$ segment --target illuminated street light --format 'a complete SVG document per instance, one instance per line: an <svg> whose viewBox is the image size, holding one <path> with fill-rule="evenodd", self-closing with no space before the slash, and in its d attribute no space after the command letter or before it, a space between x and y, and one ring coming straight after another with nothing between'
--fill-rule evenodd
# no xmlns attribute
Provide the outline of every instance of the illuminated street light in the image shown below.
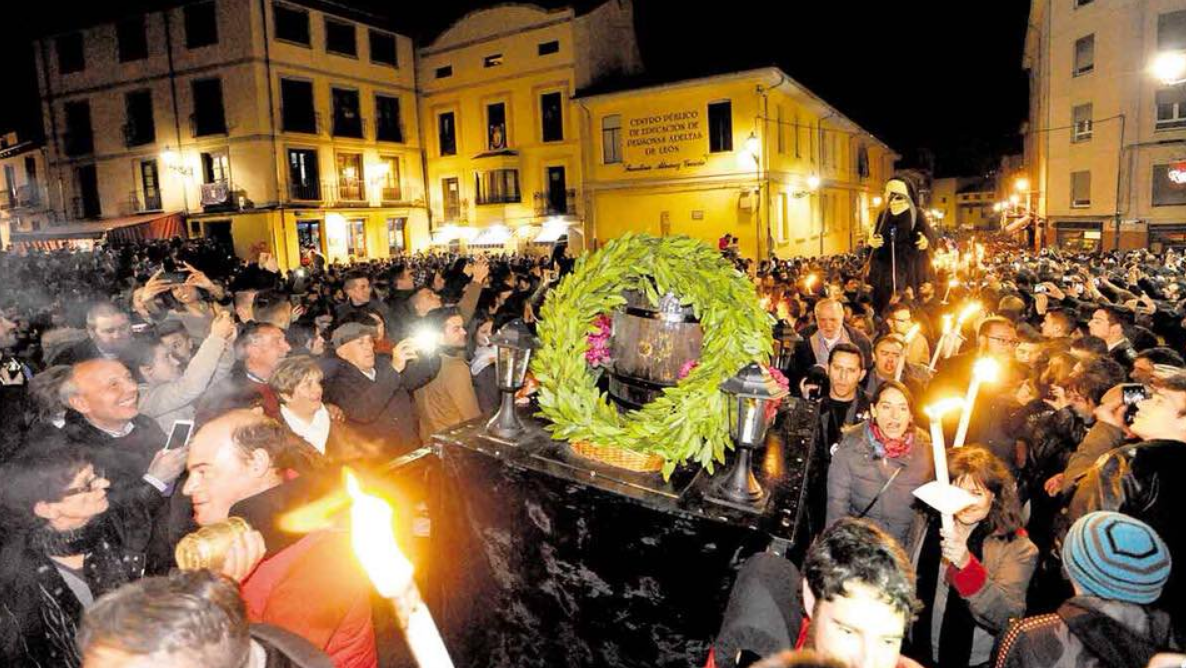
<svg viewBox="0 0 1186 668"><path fill-rule="evenodd" d="M820 185L820 181L819 177L815 175L808 176L807 183L808 189L811 191L817 191Z"/></svg>
<svg viewBox="0 0 1186 668"><path fill-rule="evenodd" d="M1028 179L1024 177L1019 177L1015 182L1014 187L1015 191L1020 192L1026 192L1030 189L1030 184Z"/></svg>
<svg viewBox="0 0 1186 668"><path fill-rule="evenodd" d="M883 202L882 198L879 196L874 196L872 199L872 205L875 207L880 207Z"/></svg>
<svg viewBox="0 0 1186 668"><path fill-rule="evenodd" d="M1151 74L1163 85L1170 86L1186 83L1186 52L1180 51L1172 51L1159 53L1152 62L1149 69Z"/></svg>

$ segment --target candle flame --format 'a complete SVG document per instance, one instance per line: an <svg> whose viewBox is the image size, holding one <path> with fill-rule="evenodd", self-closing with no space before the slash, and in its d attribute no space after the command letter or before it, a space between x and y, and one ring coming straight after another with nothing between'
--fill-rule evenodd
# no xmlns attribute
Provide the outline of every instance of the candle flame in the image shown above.
<svg viewBox="0 0 1186 668"><path fill-rule="evenodd" d="M381 498L367 494L363 491L356 477L349 469L344 469L344 476L346 489L351 499L351 535L354 552L377 590L385 598L394 598L402 594L411 583L413 568L411 563L400 550L395 539L393 525L393 511L390 505Z"/></svg>
<svg viewBox="0 0 1186 668"><path fill-rule="evenodd" d="M953 320L953 316L950 314L945 314L942 316L943 326L943 332L945 335L950 333L952 328Z"/></svg>
<svg viewBox="0 0 1186 668"><path fill-rule="evenodd" d="M817 275L811 274L806 277L805 281L805 285L809 290L813 288L818 279Z"/></svg>
<svg viewBox="0 0 1186 668"><path fill-rule="evenodd" d="M908 331L905 335L905 342L908 344L912 342L914 338L916 338L919 333L921 328L919 323L915 323Z"/></svg>
<svg viewBox="0 0 1186 668"><path fill-rule="evenodd" d="M960 281L954 278L949 281L949 287L952 288L958 287L960 285Z"/></svg>
<svg viewBox="0 0 1186 668"><path fill-rule="evenodd" d="M982 382L995 382L998 378L1000 370L1000 365L996 360L990 357L985 357L977 360L974 365L973 370L973 374Z"/></svg>
<svg viewBox="0 0 1186 668"><path fill-rule="evenodd" d="M980 302L970 302L959 315L957 322L962 328L962 325L978 313L982 308Z"/></svg>
<svg viewBox="0 0 1186 668"><path fill-rule="evenodd" d="M933 420L941 419L947 413L957 409L961 409L965 403L963 398L954 396L942 399L924 409L927 416Z"/></svg>

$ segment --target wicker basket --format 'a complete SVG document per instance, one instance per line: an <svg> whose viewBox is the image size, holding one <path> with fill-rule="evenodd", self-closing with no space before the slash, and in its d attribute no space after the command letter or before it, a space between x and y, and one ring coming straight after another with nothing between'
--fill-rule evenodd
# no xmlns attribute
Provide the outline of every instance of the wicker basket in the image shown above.
<svg viewBox="0 0 1186 668"><path fill-rule="evenodd" d="M657 455L640 453L613 445L600 445L579 441L571 443L572 451L582 457L596 461L603 464L636 472L658 472L663 468L664 460Z"/></svg>

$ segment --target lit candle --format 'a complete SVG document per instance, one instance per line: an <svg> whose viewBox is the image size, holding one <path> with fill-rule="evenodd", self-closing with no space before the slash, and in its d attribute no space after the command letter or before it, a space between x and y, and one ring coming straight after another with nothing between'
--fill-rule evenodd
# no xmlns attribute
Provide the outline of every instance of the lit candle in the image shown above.
<svg viewBox="0 0 1186 668"><path fill-rule="evenodd" d="M928 368L933 372L936 367L937 361L941 353L952 330L953 318L951 314L943 314L942 319L943 325L942 334L937 344Z"/></svg>
<svg viewBox="0 0 1186 668"><path fill-rule="evenodd" d="M345 485L351 499L352 544L355 553L378 592L393 603L399 625L403 631L412 654L418 665L424 668L452 668L453 664L429 610L423 601L413 578L413 565L403 554L396 543L392 524L393 512L389 504L377 497L364 493L355 477L349 470L345 470Z"/></svg>
<svg viewBox="0 0 1186 668"><path fill-rule="evenodd" d="M958 397L949 397L925 408L924 411L930 419L930 427L936 482L941 486L950 486L950 479L947 465L945 441L942 424L942 417L950 411L964 406L964 400ZM944 513L941 516L943 527L948 530L953 527L954 519L952 514Z"/></svg>
<svg viewBox="0 0 1186 668"><path fill-rule="evenodd" d="M986 382L993 382L997 379L1000 369L998 362L994 358L987 357L978 359L974 365L971 380L969 384L955 438L953 448L957 449L963 446L966 438L971 416L980 385Z"/></svg>
<svg viewBox="0 0 1186 668"><path fill-rule="evenodd" d="M903 372L909 348L913 340L920 333L920 325L916 322L908 331L904 338L905 343L902 354L899 358L895 372L895 380L900 382Z"/></svg>

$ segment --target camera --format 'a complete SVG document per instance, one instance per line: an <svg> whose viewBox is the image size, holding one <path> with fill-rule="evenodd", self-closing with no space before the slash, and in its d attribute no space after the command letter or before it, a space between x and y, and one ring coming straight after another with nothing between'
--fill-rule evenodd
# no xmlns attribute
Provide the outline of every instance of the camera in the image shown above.
<svg viewBox="0 0 1186 668"><path fill-rule="evenodd" d="M1150 398L1151 393L1148 387L1139 383L1126 383L1121 385L1122 402L1125 407L1125 412L1124 419L1126 424L1131 425L1135 418L1139 403Z"/></svg>
<svg viewBox="0 0 1186 668"><path fill-rule="evenodd" d="M806 389L804 394L804 398L809 401L819 401L830 392L830 380L828 376L827 369L821 365L815 365L809 370L804 379L803 384Z"/></svg>

